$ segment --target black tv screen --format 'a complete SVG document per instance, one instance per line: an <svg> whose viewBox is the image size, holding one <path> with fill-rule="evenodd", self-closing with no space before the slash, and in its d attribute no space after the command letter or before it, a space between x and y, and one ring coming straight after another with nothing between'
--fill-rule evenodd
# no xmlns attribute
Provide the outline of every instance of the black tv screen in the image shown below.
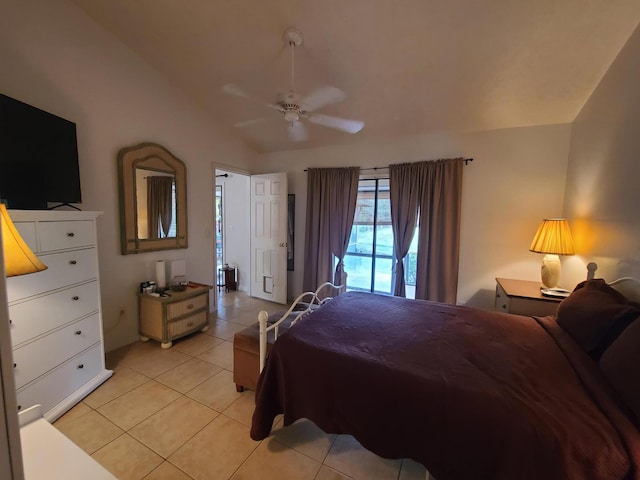
<svg viewBox="0 0 640 480"><path fill-rule="evenodd" d="M20 209L46 209L49 203L81 203L81 195L76 132L76 125L72 122L4 95L0 94L0 198L9 208Z"/></svg>

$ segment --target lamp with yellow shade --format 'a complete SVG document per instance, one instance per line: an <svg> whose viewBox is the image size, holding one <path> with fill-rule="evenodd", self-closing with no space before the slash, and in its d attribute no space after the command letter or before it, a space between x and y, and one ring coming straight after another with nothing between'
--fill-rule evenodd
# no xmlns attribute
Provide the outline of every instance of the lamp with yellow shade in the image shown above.
<svg viewBox="0 0 640 480"><path fill-rule="evenodd" d="M38 272L48 268L40 261L26 244L20 235L10 218L4 204L0 204L0 213L2 230L2 239L6 276L9 277Z"/></svg>
<svg viewBox="0 0 640 480"><path fill-rule="evenodd" d="M567 219L558 218L556 219L544 219L537 231L530 247L530 251L545 254L543 261L541 270L542 282L546 287L551 288L557 287L561 271L561 267L559 255L575 255L572 236Z"/></svg>

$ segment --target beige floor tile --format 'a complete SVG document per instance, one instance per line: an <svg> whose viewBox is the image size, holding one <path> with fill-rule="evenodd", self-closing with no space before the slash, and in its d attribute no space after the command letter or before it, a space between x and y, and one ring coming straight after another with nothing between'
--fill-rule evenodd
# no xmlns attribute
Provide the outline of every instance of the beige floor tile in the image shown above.
<svg viewBox="0 0 640 480"><path fill-rule="evenodd" d="M400 472L399 480L424 480L426 476L426 468L421 464L412 460L408 459L403 459L401 467Z"/></svg>
<svg viewBox="0 0 640 480"><path fill-rule="evenodd" d="M356 480L394 480L398 478L401 462L401 460L394 460L384 459L365 449L351 436L347 435L339 435L334 442L324 462L324 464Z"/></svg>
<svg viewBox="0 0 640 480"><path fill-rule="evenodd" d="M241 396L222 413L250 427L251 425L253 413L255 409L255 395L253 391L247 390L241 394Z"/></svg>
<svg viewBox="0 0 640 480"><path fill-rule="evenodd" d="M155 380L181 393L185 393L207 380L222 370L222 368L205 361L193 358L181 364L173 369L155 378Z"/></svg>
<svg viewBox="0 0 640 480"><path fill-rule="evenodd" d="M209 350L197 356L199 359L204 360L227 370L233 371L233 343L228 341L223 341L223 342L215 346Z"/></svg>
<svg viewBox="0 0 640 480"><path fill-rule="evenodd" d="M336 438L335 434L328 434L319 429L314 423L306 419L302 419L284 428L280 425L280 428L273 430L270 437L277 441L297 450L302 453L312 458L321 462L325 459L332 445Z"/></svg>
<svg viewBox="0 0 640 480"><path fill-rule="evenodd" d="M148 475L143 480L191 480L191 477L190 477L173 465L167 461L165 461Z"/></svg>
<svg viewBox="0 0 640 480"><path fill-rule="evenodd" d="M232 373L226 369L222 371L192 390L186 393L187 396L221 413L244 394L238 393L233 382Z"/></svg>
<svg viewBox="0 0 640 480"><path fill-rule="evenodd" d="M336 471L324 465L323 464L315 478L315 480L348 480L351 478Z"/></svg>
<svg viewBox="0 0 640 480"><path fill-rule="evenodd" d="M98 409L99 412L121 428L127 430L144 420L164 407L176 399L181 394L155 381L152 380L104 405Z"/></svg>
<svg viewBox="0 0 640 480"><path fill-rule="evenodd" d="M95 411L91 411L73 421L64 422L60 425L57 421L54 425L60 431L88 454L92 454L115 439L122 435L124 431L107 419Z"/></svg>
<svg viewBox="0 0 640 480"><path fill-rule="evenodd" d="M248 427L224 415L220 415L211 422L169 458L170 462L192 477L197 480L224 479L230 478L256 447L259 443L250 439Z"/></svg>
<svg viewBox="0 0 640 480"><path fill-rule="evenodd" d="M162 463L162 458L126 433L96 452L91 456L120 480L141 480L158 466Z"/></svg>
<svg viewBox="0 0 640 480"><path fill-rule="evenodd" d="M114 364L112 368L117 369L123 367L128 367L148 377L153 378L169 370L190 359L190 356L173 348L169 349L162 349L159 343L154 341L147 342L137 342L129 346L119 349L108 357L110 362Z"/></svg>
<svg viewBox="0 0 640 480"><path fill-rule="evenodd" d="M97 389L84 399L84 402L92 408L96 409L121 395L130 391L148 381L147 377L127 367L123 367L115 370L112 376Z"/></svg>
<svg viewBox="0 0 640 480"><path fill-rule="evenodd" d="M249 457L232 478L232 480L251 480L255 479L268 480L297 480L314 479L322 464L274 440L267 442L262 442L258 447Z"/></svg>
<svg viewBox="0 0 640 480"><path fill-rule="evenodd" d="M189 398L182 396L144 421L129 430L129 434L164 458L168 457L216 417L218 413Z"/></svg>
<svg viewBox="0 0 640 480"><path fill-rule="evenodd" d="M247 327L241 324L223 320L218 319L216 323L211 325L210 329L206 333L211 336L226 340L232 340L234 335L239 331Z"/></svg>
<svg viewBox="0 0 640 480"><path fill-rule="evenodd" d="M65 424L75 420L93 411L90 407L83 402L80 402L66 412L63 416L59 418L54 422L54 426L58 428Z"/></svg>
<svg viewBox="0 0 640 480"><path fill-rule="evenodd" d="M206 333L210 335L207 335L199 332L174 341L172 349L177 350L191 356L196 356L204 352L221 343L221 339L212 337L209 333L211 330L211 326Z"/></svg>

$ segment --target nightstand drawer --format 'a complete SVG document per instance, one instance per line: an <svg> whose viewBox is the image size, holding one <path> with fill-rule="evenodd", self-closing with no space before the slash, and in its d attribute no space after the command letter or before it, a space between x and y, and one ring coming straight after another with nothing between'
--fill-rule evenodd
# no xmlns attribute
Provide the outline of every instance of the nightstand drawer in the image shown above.
<svg viewBox="0 0 640 480"><path fill-rule="evenodd" d="M201 312L186 318L172 322L167 324L168 336L172 338L181 336L192 331L198 330L208 322L208 311L201 311Z"/></svg>
<svg viewBox="0 0 640 480"><path fill-rule="evenodd" d="M167 305L167 320L171 320L193 313L202 308L206 307L208 303L208 291L206 293Z"/></svg>

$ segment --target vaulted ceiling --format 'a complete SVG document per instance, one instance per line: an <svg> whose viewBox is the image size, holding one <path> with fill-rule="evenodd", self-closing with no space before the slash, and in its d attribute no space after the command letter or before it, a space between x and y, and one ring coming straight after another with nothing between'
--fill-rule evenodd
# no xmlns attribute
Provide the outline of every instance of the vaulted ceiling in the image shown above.
<svg viewBox="0 0 640 480"><path fill-rule="evenodd" d="M469 131L572 122L640 20L640 0L458 0L452 1L414 0L73 0L80 8L171 81L257 152L270 152L403 136L443 130ZM291 86L291 48L282 41L285 28L294 26L304 35L303 45L295 49L294 90L305 96L321 86L336 86L347 94L346 99L317 110L323 114L364 121L365 127L353 135L305 121L309 140L292 143L282 113L265 105L274 103L278 93L287 93ZM233 84L252 99L222 93L224 84ZM234 125L254 118L262 121L239 126Z"/></svg>

